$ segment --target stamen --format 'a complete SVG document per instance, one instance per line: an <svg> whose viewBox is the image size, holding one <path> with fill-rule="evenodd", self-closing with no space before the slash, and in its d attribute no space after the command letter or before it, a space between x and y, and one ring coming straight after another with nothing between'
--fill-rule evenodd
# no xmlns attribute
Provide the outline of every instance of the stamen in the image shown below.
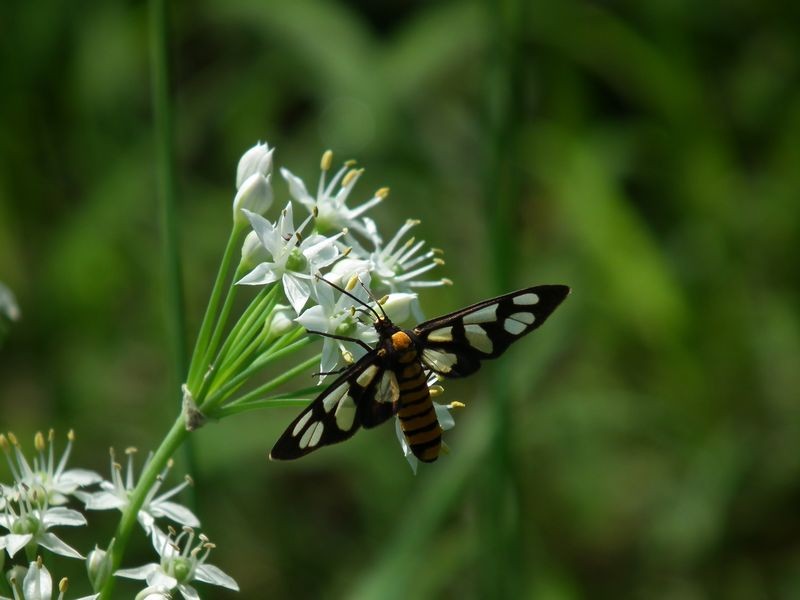
<svg viewBox="0 0 800 600"><path fill-rule="evenodd" d="M320 165L321 171L329 171L332 165L333 153L329 148L323 153Z"/></svg>
<svg viewBox="0 0 800 600"><path fill-rule="evenodd" d="M390 188L388 187L383 187L381 188L375 192L375 197L380 199L382 200L388 197L388 196L390 192Z"/></svg>
<svg viewBox="0 0 800 600"><path fill-rule="evenodd" d="M461 409L466 407L467 406L463 403L459 401L452 401L448 406L448 408L453 409Z"/></svg>
<svg viewBox="0 0 800 600"><path fill-rule="evenodd" d="M433 385L429 387L429 393L431 397L437 397L443 394L444 392L444 388L440 385L436 384L438 385Z"/></svg>

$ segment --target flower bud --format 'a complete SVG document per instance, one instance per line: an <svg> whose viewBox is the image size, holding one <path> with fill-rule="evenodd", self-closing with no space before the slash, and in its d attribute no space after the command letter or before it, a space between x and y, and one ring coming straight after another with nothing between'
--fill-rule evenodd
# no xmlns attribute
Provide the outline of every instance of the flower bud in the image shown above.
<svg viewBox="0 0 800 600"><path fill-rule="evenodd" d="M255 173L247 178L239 188L233 202L233 213L234 223L241 225L249 222L240 209L246 209L262 216L270 208L273 198L273 193L270 181L270 176L266 177L259 173Z"/></svg>
<svg viewBox="0 0 800 600"><path fill-rule="evenodd" d="M94 591L99 591L111 575L111 567L112 569L111 558L108 552L95 545L94 550L90 551L86 560L86 566L89 580ZM108 549L113 548L114 540L112 539Z"/></svg>
<svg viewBox="0 0 800 600"><path fill-rule="evenodd" d="M149 586L142 590L135 596L135 600L171 600L172 597L168 589L161 586Z"/></svg>
<svg viewBox="0 0 800 600"><path fill-rule="evenodd" d="M296 324L293 319L294 313L288 305L276 304L273 310L271 319L269 323L269 335L277 337L283 335L296 326Z"/></svg>
<svg viewBox="0 0 800 600"><path fill-rule="evenodd" d="M270 255L259 239L255 231L250 231L245 238L242 248L242 254L240 264L241 268L248 271L255 267L256 265L270 260Z"/></svg>
<svg viewBox="0 0 800 600"><path fill-rule="evenodd" d="M391 293L380 301L381 306L392 321L402 323L410 318L411 310L411 304L417 299L417 294L411 293L401 293Z"/></svg>
<svg viewBox="0 0 800 600"><path fill-rule="evenodd" d="M272 156L274 149L270 149L266 143L262 144L259 143L247 151L241 158L238 164L237 169L236 185L237 189L241 188L244 182L251 176L255 174L260 174L265 177L272 172Z"/></svg>

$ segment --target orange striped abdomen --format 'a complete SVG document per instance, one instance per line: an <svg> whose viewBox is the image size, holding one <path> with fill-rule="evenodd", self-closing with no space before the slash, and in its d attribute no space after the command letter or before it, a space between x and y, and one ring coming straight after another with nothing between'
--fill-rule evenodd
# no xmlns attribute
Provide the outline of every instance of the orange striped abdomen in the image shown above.
<svg viewBox="0 0 800 600"><path fill-rule="evenodd" d="M439 424L432 402L424 373L418 360L414 360L405 366L401 365L397 372L397 377L400 391L398 415L400 422L401 428L414 455L423 462L432 462L437 459L440 451L442 430Z"/></svg>

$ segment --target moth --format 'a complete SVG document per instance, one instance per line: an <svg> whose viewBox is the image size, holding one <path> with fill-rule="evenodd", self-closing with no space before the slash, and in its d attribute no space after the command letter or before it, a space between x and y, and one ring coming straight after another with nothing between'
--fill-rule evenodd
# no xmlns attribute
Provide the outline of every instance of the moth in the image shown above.
<svg viewBox="0 0 800 600"><path fill-rule="evenodd" d="M336 285L325 281L361 304L374 315L378 341L373 348L359 340L317 332L310 332L360 343L367 351L366 355L343 371L288 427L271 450L270 458L276 460L297 459L319 448L347 440L360 428L370 429L397 415L404 435L414 455L422 462L434 462L440 454L442 429L436 416L428 386L428 376L433 373L449 379L469 376L480 368L482 361L499 357L511 344L540 326L569 294L570 288L564 285L543 285L531 287L479 302L455 312L423 322L412 329L401 329L388 318L377 301L380 312Z"/></svg>

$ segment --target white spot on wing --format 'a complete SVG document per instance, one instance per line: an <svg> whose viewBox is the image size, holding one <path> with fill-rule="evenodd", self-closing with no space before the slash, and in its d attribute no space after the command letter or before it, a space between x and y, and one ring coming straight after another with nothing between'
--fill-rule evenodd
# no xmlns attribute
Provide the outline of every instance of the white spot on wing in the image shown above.
<svg viewBox="0 0 800 600"><path fill-rule="evenodd" d="M299 420L292 431L292 436L296 437L305 426L311 417L313 411L310 410Z"/></svg>
<svg viewBox="0 0 800 600"><path fill-rule="evenodd" d="M470 324L474 324L492 322L496 321L496 315L498 304L495 303L478 310L463 317L463 322L465 325Z"/></svg>
<svg viewBox="0 0 800 600"><path fill-rule="evenodd" d="M519 295L513 298L513 304L518 305L533 305L539 303L539 298L537 294L530 292L523 294Z"/></svg>
<svg viewBox="0 0 800 600"><path fill-rule="evenodd" d="M323 399L323 406L326 413L330 412L349 388L349 384L345 382L329 394Z"/></svg>
<svg viewBox="0 0 800 600"><path fill-rule="evenodd" d="M519 321L528 325L532 324L534 322L535 318L534 314L530 312L519 312L511 315L510 318Z"/></svg>
<svg viewBox="0 0 800 600"><path fill-rule="evenodd" d="M507 318L504 322L504 328L509 334L514 335L518 335L523 332L526 328L525 324L511 318Z"/></svg>
<svg viewBox="0 0 800 600"><path fill-rule="evenodd" d="M370 365L360 374L356 381L362 388L366 388L372 380L379 368L375 365Z"/></svg>
<svg viewBox="0 0 800 600"><path fill-rule="evenodd" d="M434 330L428 336L428 341L435 342L449 342L453 340L452 331L452 326L448 326Z"/></svg>
<svg viewBox="0 0 800 600"><path fill-rule="evenodd" d="M322 421L318 421L314 426L314 429L309 442L309 447L313 447L318 444L322 436L324 429L324 424Z"/></svg>
<svg viewBox="0 0 800 600"><path fill-rule="evenodd" d="M317 422L311 424L305 431L302 436L299 442L299 447L304 450L309 444L309 442L316 428Z"/></svg>
<svg viewBox="0 0 800 600"><path fill-rule="evenodd" d="M452 370L452 366L457 362L457 356L453 354L436 350L429 349L425 349L422 354L423 360L435 370L444 373L450 372Z"/></svg>
<svg viewBox="0 0 800 600"><path fill-rule="evenodd" d="M484 353L491 354L493 350L493 344L486 332L479 324L471 324L464 327L467 340L472 347Z"/></svg>
<svg viewBox="0 0 800 600"><path fill-rule="evenodd" d="M376 401L380 402L393 403L399 399L399 386L394 372L390 370L386 370L378 385L375 395Z"/></svg>
<svg viewBox="0 0 800 600"><path fill-rule="evenodd" d="M352 398L349 395L342 398L337 407L335 414L336 423L338 428L343 431L348 431L352 428L356 412L356 407Z"/></svg>

